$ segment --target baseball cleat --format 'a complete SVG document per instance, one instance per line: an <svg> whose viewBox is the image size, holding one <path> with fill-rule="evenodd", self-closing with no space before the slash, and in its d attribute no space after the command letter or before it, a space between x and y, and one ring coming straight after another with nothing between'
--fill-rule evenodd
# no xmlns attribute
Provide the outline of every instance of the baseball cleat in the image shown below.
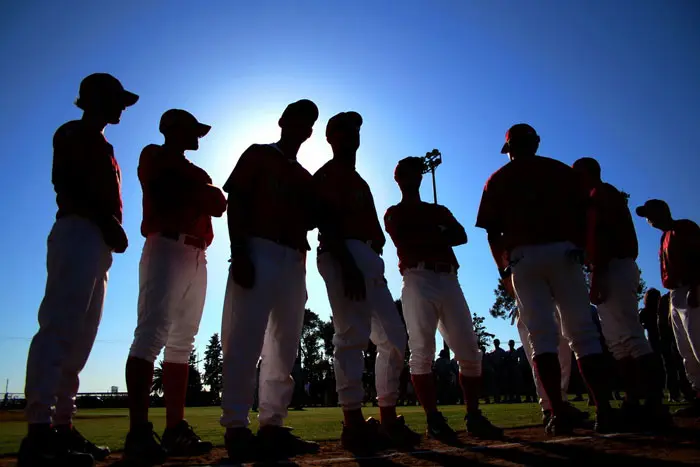
<svg viewBox="0 0 700 467"><path fill-rule="evenodd" d="M66 446L57 436L54 429L52 431L39 435L32 435L25 437L22 441L19 449L17 467L62 467L66 466L75 467L93 467L95 463L94 458L89 454L69 450Z"/></svg>
<svg viewBox="0 0 700 467"><path fill-rule="evenodd" d="M367 455L372 454L382 449L385 443L382 442L382 437L379 431L380 422L370 416L362 425L349 425L343 424L343 427L340 439L342 447L346 450L356 455Z"/></svg>
<svg viewBox="0 0 700 467"><path fill-rule="evenodd" d="M58 442L63 443L68 450L79 453L83 453L91 455L96 461L101 461L107 458L110 454L110 450L108 447L98 446L88 440L73 426L60 426L62 427L57 427L56 432L58 436Z"/></svg>
<svg viewBox="0 0 700 467"><path fill-rule="evenodd" d="M158 435L154 432L152 423L150 422L136 429L132 429L127 435L124 447L123 459L131 463L142 466L149 466L160 465L164 463L167 457L167 453L161 445L161 441Z"/></svg>
<svg viewBox="0 0 700 467"><path fill-rule="evenodd" d="M163 435L161 445L167 452L169 456L196 456L208 453L212 450L213 444L207 441L203 441L194 431L187 421L182 420L175 428L166 428Z"/></svg>
<svg viewBox="0 0 700 467"><path fill-rule="evenodd" d="M556 436L569 435L573 433L573 427L571 421L565 416L559 415L557 416L551 416L545 428L545 433L550 436Z"/></svg>
<svg viewBox="0 0 700 467"><path fill-rule="evenodd" d="M239 463L254 461L259 451L258 440L248 427L238 427L236 428L227 428L225 434L225 445L230 462Z"/></svg>
<svg viewBox="0 0 700 467"><path fill-rule="evenodd" d="M406 424L403 415L398 415L394 422L389 424L385 423L380 423L379 430L380 434L384 436L392 446L401 448L406 447L412 447L420 443L421 437L419 434L411 430Z"/></svg>
<svg viewBox="0 0 700 467"><path fill-rule="evenodd" d="M273 453L285 457L293 457L299 455L312 454L318 452L320 448L319 444L311 441L304 440L292 433L292 428L280 426L270 426L260 427L257 435L259 444L262 452L266 454Z"/></svg>
<svg viewBox="0 0 700 467"><path fill-rule="evenodd" d="M489 439L500 439L503 435L503 429L495 426L486 418L480 410L477 410L472 412L468 412L465 418L467 435L475 437Z"/></svg>
<svg viewBox="0 0 700 467"><path fill-rule="evenodd" d="M441 412L436 412L427 416L426 436L433 439L444 442L449 443L455 442L458 438L456 433L449 425L446 419Z"/></svg>

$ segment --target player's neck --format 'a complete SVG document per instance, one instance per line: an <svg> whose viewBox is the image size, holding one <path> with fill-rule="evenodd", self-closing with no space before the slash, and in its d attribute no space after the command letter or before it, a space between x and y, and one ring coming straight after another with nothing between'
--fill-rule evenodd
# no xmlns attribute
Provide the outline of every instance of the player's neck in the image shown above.
<svg viewBox="0 0 700 467"><path fill-rule="evenodd" d="M166 139L163 145L163 149L164 148L166 152L173 154L181 155L184 156L185 150L181 146Z"/></svg>
<svg viewBox="0 0 700 467"><path fill-rule="evenodd" d="M302 143L296 144L298 143L288 141L283 138L279 140L276 144L285 157L296 160L301 144Z"/></svg>
<svg viewBox="0 0 700 467"><path fill-rule="evenodd" d="M103 133L108 123L106 119L98 114L97 113L85 111L81 119L85 124L94 129L102 133Z"/></svg>
<svg viewBox="0 0 700 467"><path fill-rule="evenodd" d="M355 170L356 166L356 151L350 151L346 152L342 151L334 151L333 160L337 163L350 169Z"/></svg>
<svg viewBox="0 0 700 467"><path fill-rule="evenodd" d="M402 203L411 204L417 204L421 202L420 193L419 191L412 191L410 192L403 192L402 195Z"/></svg>

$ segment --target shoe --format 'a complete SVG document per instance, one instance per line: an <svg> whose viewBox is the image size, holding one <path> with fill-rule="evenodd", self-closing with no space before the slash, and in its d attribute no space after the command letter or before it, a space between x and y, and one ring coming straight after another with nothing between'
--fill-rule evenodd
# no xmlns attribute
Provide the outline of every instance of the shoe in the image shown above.
<svg viewBox="0 0 700 467"><path fill-rule="evenodd" d="M619 413L614 411L613 409L606 409L604 410L598 410L595 415L594 430L596 433L603 434L607 434L620 431Z"/></svg>
<svg viewBox="0 0 700 467"><path fill-rule="evenodd" d="M542 422L545 429L548 425L552 417L552 413L551 410L543 410L542 413Z"/></svg>
<svg viewBox="0 0 700 467"><path fill-rule="evenodd" d="M343 448L353 454L358 455L367 455L372 454L384 448L388 444L380 432L380 422L370 416L362 425L347 425L343 424L340 440Z"/></svg>
<svg viewBox="0 0 700 467"><path fill-rule="evenodd" d="M551 416L545 428L545 433L550 436L556 436L569 435L573 433L573 426L569 418L564 415L558 415L556 416Z"/></svg>
<svg viewBox="0 0 700 467"><path fill-rule="evenodd" d="M457 439L457 434L449 425L446 419L441 412L436 412L427 416L427 421L426 436L433 439L444 442L455 442Z"/></svg>
<svg viewBox="0 0 700 467"><path fill-rule="evenodd" d="M18 454L17 467L62 467L66 466L75 467L93 467L95 464L94 458L89 454L71 451L61 442L54 429L50 429L45 433L27 436L22 440Z"/></svg>
<svg viewBox="0 0 700 467"><path fill-rule="evenodd" d="M131 430L127 435L124 447L123 458L128 461L136 463L140 465L160 465L164 463L167 457L167 452L161 445L161 438L154 432L152 423L147 423L141 427Z"/></svg>
<svg viewBox="0 0 700 467"><path fill-rule="evenodd" d="M580 410L568 402L564 402L563 406L564 412L566 416L571 422L575 426L580 426L584 422L590 418L589 412Z"/></svg>
<svg viewBox="0 0 700 467"><path fill-rule="evenodd" d="M400 448L412 447L420 443L421 437L419 434L411 430L406 424L403 416L399 415L393 423L389 424L380 423L379 432L388 439L392 446Z"/></svg>
<svg viewBox="0 0 700 467"><path fill-rule="evenodd" d="M318 452L320 448L319 444L311 441L304 440L300 438L292 433L292 428L280 426L276 426L269 425L260 428L257 435L259 444L261 451L266 454L271 453L285 457L293 457L299 455L312 454Z"/></svg>
<svg viewBox="0 0 700 467"><path fill-rule="evenodd" d="M642 412L643 416L640 422L640 426L646 431L664 431L673 428L674 423L668 406L660 403L653 405L646 405L642 407Z"/></svg>
<svg viewBox="0 0 700 467"><path fill-rule="evenodd" d="M234 463L241 463L254 461L260 451L257 437L246 427L236 427L234 428L227 428L225 434L225 446L230 461Z"/></svg>
<svg viewBox="0 0 700 467"><path fill-rule="evenodd" d="M468 412L465 418L467 435L475 437L489 439L500 439L503 435L503 429L495 426L484 416L480 409L473 412Z"/></svg>
<svg viewBox="0 0 700 467"><path fill-rule="evenodd" d="M673 417L686 418L696 418L700 417L700 402L694 401L692 405L678 410L673 413Z"/></svg>
<svg viewBox="0 0 700 467"><path fill-rule="evenodd" d="M183 457L198 456L210 452L213 447L213 443L206 441L202 441L200 437L194 432L192 428L186 420L182 420L174 428L166 428L163 434L161 446L165 449L169 456L179 456Z"/></svg>
<svg viewBox="0 0 700 467"><path fill-rule="evenodd" d="M91 455L96 461L101 461L107 458L110 453L110 448L103 446L97 446L88 440L73 426L63 426L55 428L59 442L66 446L71 451L79 453L83 453Z"/></svg>

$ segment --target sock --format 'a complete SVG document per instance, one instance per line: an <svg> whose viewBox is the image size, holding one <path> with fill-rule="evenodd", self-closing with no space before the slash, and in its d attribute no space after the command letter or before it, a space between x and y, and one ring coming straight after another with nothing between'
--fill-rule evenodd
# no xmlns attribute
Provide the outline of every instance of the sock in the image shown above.
<svg viewBox="0 0 700 467"><path fill-rule="evenodd" d="M345 426L358 426L364 424L365 422L361 409L345 410L344 408L343 412L344 418L344 422Z"/></svg>
<svg viewBox="0 0 700 467"><path fill-rule="evenodd" d="M438 411L436 400L436 388L432 372L428 374L416 375L411 375L411 379L415 390L416 395L427 416L429 416Z"/></svg>
<svg viewBox="0 0 700 467"><path fill-rule="evenodd" d="M610 406L608 396L610 393L607 382L606 367L603 353L597 353L578 358L577 363L583 379L589 389L596 407L597 411L605 410L609 410Z"/></svg>
<svg viewBox="0 0 700 467"><path fill-rule="evenodd" d="M467 412L468 413L474 413L479 410L479 396L481 392L481 376L473 377L464 375L460 371L459 378L459 382L462 390Z"/></svg>
<svg viewBox="0 0 700 467"><path fill-rule="evenodd" d="M150 404L150 396L153 377L154 363L135 357L129 357L126 366L126 380L128 395L128 399L130 423L130 430L141 428L148 423L148 412Z"/></svg>
<svg viewBox="0 0 700 467"><path fill-rule="evenodd" d="M638 383L642 390L642 396L645 400L645 406L650 407L657 407L663 404L664 390L664 373L661 360L654 352L644 355L633 360Z"/></svg>
<svg viewBox="0 0 700 467"><path fill-rule="evenodd" d="M189 371L189 365L186 363L182 364L169 362L164 362L163 367L163 384L166 412L166 428L173 428L179 424L184 418L184 413Z"/></svg>
<svg viewBox="0 0 700 467"><path fill-rule="evenodd" d="M395 423L397 417L396 406L389 406L385 407L380 407L380 422L383 424L390 424Z"/></svg>
<svg viewBox="0 0 700 467"><path fill-rule="evenodd" d="M561 369L557 353L543 353L534 357L533 362L537 376L539 379L550 403L552 415L555 416L561 413L564 405L561 395Z"/></svg>
<svg viewBox="0 0 700 467"><path fill-rule="evenodd" d="M625 402L634 405L638 405L639 401L638 372L635 359L631 357L625 357L616 361L616 365L621 377L625 394Z"/></svg>

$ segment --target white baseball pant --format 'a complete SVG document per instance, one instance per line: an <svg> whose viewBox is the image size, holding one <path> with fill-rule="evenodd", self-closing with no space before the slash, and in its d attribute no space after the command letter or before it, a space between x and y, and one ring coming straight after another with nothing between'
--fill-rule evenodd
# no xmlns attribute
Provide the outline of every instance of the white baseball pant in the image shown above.
<svg viewBox="0 0 700 467"><path fill-rule="evenodd" d="M696 308L690 308L687 303L688 286L684 286L676 289L671 290L672 323L678 349L683 361L687 377L695 391L700 391L700 307Z"/></svg>
<svg viewBox="0 0 700 467"><path fill-rule="evenodd" d="M204 308L207 285L207 263L205 251L183 243L184 235L177 241L154 234L146 239L142 253L139 269L138 321L129 355L151 362L155 361L161 351L165 347L164 362L183 364L187 363L198 331Z"/></svg>
<svg viewBox="0 0 700 467"><path fill-rule="evenodd" d="M649 342L646 337L638 315L638 306L637 291L639 284L640 274L636 262L630 258L624 259L614 259L610 261L607 271L596 279L602 281L607 291L607 297L605 302L598 305L597 308L600 319L603 336L611 353L617 361L627 357L637 358L652 352Z"/></svg>
<svg viewBox="0 0 700 467"><path fill-rule="evenodd" d="M512 282L520 307L520 318L528 329L534 355L558 352L561 333L571 343L571 347L578 358L591 354L603 353L598 332L592 319L588 292L582 267L570 254L576 247L570 242L560 242L548 244L526 246L515 248L511 255L512 267ZM556 309L555 303L559 306L561 317L561 332L558 328L555 318Z"/></svg>
<svg viewBox="0 0 700 467"><path fill-rule="evenodd" d="M249 425L248 413L253 401L256 382L256 366L260 357L258 420L261 426L281 426L288 413L287 408L293 395L294 381L291 374L296 358L302 330L306 299L306 253L260 238L251 238L250 243L250 256L255 269L255 281L253 289L245 289L234 282L229 271L222 322L223 370L223 385L221 425L225 427L244 427Z"/></svg>
<svg viewBox="0 0 700 467"><path fill-rule="evenodd" d="M528 330L522 321L516 317L516 325L525 353L527 359L531 368L540 405L542 410L551 410L551 404L538 376L533 363L533 352ZM571 353L568 340L562 334L558 308L555 318L560 331L558 352L558 356L561 369L561 382L562 400L568 400L568 389L570 380L572 360Z"/></svg>
<svg viewBox="0 0 700 467"><path fill-rule="evenodd" d="M26 405L25 414L29 423L70 424L76 410L75 399L79 386L79 374L84 367L92 349L101 319L108 277L108 271L112 263L112 250L105 242L101 231L92 221L75 216L57 219L48 237L47 248L47 278L45 294L38 312L39 329L31 343L28 356L25 391ZM55 411L52 418L52 408L55 403Z"/></svg>
<svg viewBox="0 0 700 467"><path fill-rule="evenodd" d="M461 373L469 377L477 377L481 375L482 357L473 325L471 314L456 273L439 273L418 267L404 271L401 301L408 334L408 342L411 355L409 363L411 374L422 375L432 373L432 366L436 349L435 336L438 329L450 348L454 353Z"/></svg>
<svg viewBox="0 0 700 467"><path fill-rule="evenodd" d="M333 315L333 321L335 332L333 339L335 376L339 402L345 410L353 410L361 408L364 395L362 376L364 365L363 353L370 340L377 346L377 354L375 372L378 406L383 407L395 406L399 395L399 385L406 345L406 331L384 278L384 263L381 257L366 243L356 240L346 240L346 246L365 277L366 285L366 301L353 301L345 297L340 264L328 253L323 253L317 256L318 269L325 282Z"/></svg>

